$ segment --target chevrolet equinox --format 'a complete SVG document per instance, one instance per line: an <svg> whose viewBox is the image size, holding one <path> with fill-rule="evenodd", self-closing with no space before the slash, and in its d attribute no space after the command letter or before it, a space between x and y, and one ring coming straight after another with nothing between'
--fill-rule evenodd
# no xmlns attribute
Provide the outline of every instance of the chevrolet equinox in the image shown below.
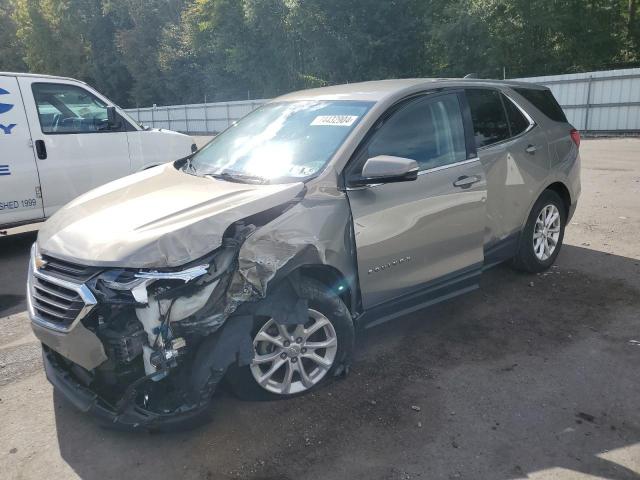
<svg viewBox="0 0 640 480"><path fill-rule="evenodd" d="M46 375L53 385L77 407L121 428L167 429L196 423L206 416L214 392L223 380L242 398L284 398L306 393L348 368L356 332L475 289L482 271L505 260L527 273L548 270L560 252L565 226L574 212L580 192L579 134L570 124L548 88L525 83L466 79L406 79L367 82L301 91L274 99L227 129L195 154L103 185L70 202L43 225L31 253L28 283L28 307L33 330L42 343Z"/></svg>

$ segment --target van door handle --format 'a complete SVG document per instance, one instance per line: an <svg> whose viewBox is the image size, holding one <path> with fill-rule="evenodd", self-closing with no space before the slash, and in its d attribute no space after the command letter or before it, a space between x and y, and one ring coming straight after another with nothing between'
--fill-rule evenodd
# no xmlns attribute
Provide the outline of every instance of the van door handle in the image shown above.
<svg viewBox="0 0 640 480"><path fill-rule="evenodd" d="M43 160L47 158L47 153L45 144L43 140L36 140L35 143L36 151L38 159Z"/></svg>
<svg viewBox="0 0 640 480"><path fill-rule="evenodd" d="M534 145L529 145L525 148L525 152L532 155L536 153L537 147Z"/></svg>
<svg viewBox="0 0 640 480"><path fill-rule="evenodd" d="M468 188L472 185L480 181L482 179L478 176L462 176L457 179L457 180L453 182L453 186L463 188Z"/></svg>

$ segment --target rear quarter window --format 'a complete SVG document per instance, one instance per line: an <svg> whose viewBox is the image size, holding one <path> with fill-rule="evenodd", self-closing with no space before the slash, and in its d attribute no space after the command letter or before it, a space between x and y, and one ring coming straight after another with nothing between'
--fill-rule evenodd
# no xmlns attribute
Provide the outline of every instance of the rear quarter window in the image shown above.
<svg viewBox="0 0 640 480"><path fill-rule="evenodd" d="M512 137L516 136L524 132L529 126L529 122L521 112L520 110L510 99L503 95L502 97L503 103L507 112L507 116Z"/></svg>
<svg viewBox="0 0 640 480"><path fill-rule="evenodd" d="M567 122L567 119L561 107L558 103L550 90L522 88L513 88L517 93L521 95L552 120L560 122Z"/></svg>

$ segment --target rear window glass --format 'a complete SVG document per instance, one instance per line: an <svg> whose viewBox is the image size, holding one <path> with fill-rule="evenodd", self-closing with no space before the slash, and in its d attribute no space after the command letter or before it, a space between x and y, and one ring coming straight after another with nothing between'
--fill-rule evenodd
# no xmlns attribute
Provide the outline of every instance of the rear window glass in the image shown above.
<svg viewBox="0 0 640 480"><path fill-rule="evenodd" d="M500 93L494 90L476 89L470 89L465 92L470 109L474 128L474 136L477 148L489 145L508 139L510 136L507 120L500 96Z"/></svg>
<svg viewBox="0 0 640 480"><path fill-rule="evenodd" d="M511 136L516 136L520 134L526 130L529 126L529 121L525 117L520 110L510 99L503 95L502 99L507 112L507 115L511 132Z"/></svg>
<svg viewBox="0 0 640 480"><path fill-rule="evenodd" d="M567 122L566 116L550 90L543 90L523 88L515 88L514 90L524 97L549 118L552 120L560 122Z"/></svg>

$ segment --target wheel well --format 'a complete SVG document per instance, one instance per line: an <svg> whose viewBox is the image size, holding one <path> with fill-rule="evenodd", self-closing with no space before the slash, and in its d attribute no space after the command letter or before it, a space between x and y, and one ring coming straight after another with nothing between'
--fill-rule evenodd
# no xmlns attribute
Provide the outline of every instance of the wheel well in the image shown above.
<svg viewBox="0 0 640 480"><path fill-rule="evenodd" d="M310 265L300 267L300 273L306 277L311 278L321 283L329 289L336 293L343 301L351 313L353 314L354 301L353 292L350 284L346 278L340 271L333 267L328 265Z"/></svg>
<svg viewBox="0 0 640 480"><path fill-rule="evenodd" d="M559 182L555 182L547 187L546 189L556 192L560 196L563 201L565 208L565 214L568 215L570 210L571 204L571 197L568 189L563 183Z"/></svg>

